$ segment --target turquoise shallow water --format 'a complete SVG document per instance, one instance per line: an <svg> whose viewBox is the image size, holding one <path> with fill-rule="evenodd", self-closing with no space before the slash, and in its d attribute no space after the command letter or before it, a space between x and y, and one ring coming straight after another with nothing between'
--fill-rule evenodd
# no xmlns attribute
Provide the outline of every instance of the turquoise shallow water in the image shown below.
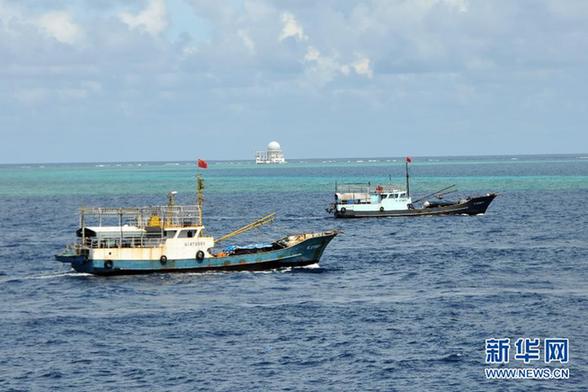
<svg viewBox="0 0 588 392"><path fill-rule="evenodd" d="M0 390L17 391L42 390L100 391L141 390L192 391L282 390L391 391L419 390L518 391L586 391L588 382L588 216L585 207L588 196L588 154L562 156L442 158L415 158L411 170L414 197L456 183L461 195L495 191L501 193L484 216L432 217L337 221L323 211L332 198L335 181L404 182L404 162L400 159L359 159L294 162L278 167L264 167L245 162L210 162L209 169L202 171L206 179L205 225L217 237L270 211L279 213L275 224L234 239L237 243L266 242L290 233L338 228L343 231L328 247L318 268L250 273L167 274L105 278L76 274L52 257L75 238L78 206L132 206L164 203L167 191L177 190L179 203L193 201L195 166L190 162L0 166L0 328ZM484 340L493 337L561 337L570 339L570 380L488 382L484 376Z"/></svg>
<svg viewBox="0 0 588 392"><path fill-rule="evenodd" d="M144 162L140 163L107 163L95 164L11 165L0 166L0 195L9 196L97 195L136 194L160 194L172 189L185 194L193 191L193 177L196 170L193 162ZM490 190L501 192L512 190L549 190L588 189L588 159L581 155L564 156L456 158L416 158L411 166L412 191L425 193L437 190L448 184L457 184L459 189L466 191ZM270 188L272 192L330 192L337 181L356 182L392 182L404 185L404 162L400 159L354 159L295 161L280 166L262 166L249 162L210 162L209 169L201 171L206 175L207 193L262 193Z"/></svg>

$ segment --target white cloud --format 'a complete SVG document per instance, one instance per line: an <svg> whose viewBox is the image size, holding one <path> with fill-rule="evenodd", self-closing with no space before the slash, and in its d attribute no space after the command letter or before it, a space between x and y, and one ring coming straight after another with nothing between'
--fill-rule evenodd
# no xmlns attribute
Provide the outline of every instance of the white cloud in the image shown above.
<svg viewBox="0 0 588 392"><path fill-rule="evenodd" d="M86 81L74 82L66 86L52 87L22 87L17 89L13 94L14 98L25 105L32 106L54 102L57 100L68 101L84 100L102 92L103 88L101 83L94 80L84 80Z"/></svg>
<svg viewBox="0 0 588 392"><path fill-rule="evenodd" d="M314 46L309 46L304 57L304 61L309 68L306 73L309 78L313 81L323 85L333 80L339 75L349 76L353 70L357 75L366 77L370 79L375 75L370 66L370 58L363 56L358 56L357 60L349 64L342 64L338 59L338 55L328 56L323 56Z"/></svg>
<svg viewBox="0 0 588 392"><path fill-rule="evenodd" d="M14 92L14 97L20 102L26 105L33 105L38 104L46 100L48 96L48 91L44 88L21 88Z"/></svg>
<svg viewBox="0 0 588 392"><path fill-rule="evenodd" d="M455 9L459 12L464 13L468 11L468 0L443 0L445 4Z"/></svg>
<svg viewBox="0 0 588 392"><path fill-rule="evenodd" d="M73 45L81 40L82 36L82 30L72 19L71 15L65 11L52 11L39 17L37 21L38 26L50 36L62 43Z"/></svg>
<svg viewBox="0 0 588 392"><path fill-rule="evenodd" d="M131 29L138 29L153 35L157 35L166 29L168 25L167 11L166 7L165 0L150 0L150 1L144 10L135 15L128 12L122 12L119 16L120 20L124 22Z"/></svg>
<svg viewBox="0 0 588 392"><path fill-rule="evenodd" d="M312 46L309 46L304 57L304 61L306 65L305 76L314 86L318 85L322 86L334 80L340 72L340 65L335 56L322 56L318 49Z"/></svg>
<svg viewBox="0 0 588 392"><path fill-rule="evenodd" d="M370 59L366 57L361 57L353 63L352 62L351 66L358 75L365 76L369 78L373 78L373 71L370 66Z"/></svg>
<svg viewBox="0 0 588 392"><path fill-rule="evenodd" d="M350 72L350 66L345 64L341 64L336 53L329 56L322 55L316 47L309 46L304 57L304 61L306 66L305 73L305 78L314 86L323 86L335 80L338 76L343 75L347 76Z"/></svg>
<svg viewBox="0 0 588 392"><path fill-rule="evenodd" d="M547 4L546 5L549 11L560 17L570 20L586 20L588 17L588 2L584 0L569 0L565 1L559 0L546 0Z"/></svg>
<svg viewBox="0 0 588 392"><path fill-rule="evenodd" d="M358 75L373 78L373 71L370 66L370 58L363 56L358 56L357 60L349 64L341 64L337 59L338 55L330 56L322 56L320 52L313 46L309 46L303 60L310 66L312 79L316 79L318 74L321 85L331 81L339 74L349 76L353 70Z"/></svg>
<svg viewBox="0 0 588 392"><path fill-rule="evenodd" d="M254 54L256 49L255 44L248 32L249 31L245 30L241 29L242 30L238 30L237 34L241 39L246 48L248 49L250 53Z"/></svg>
<svg viewBox="0 0 588 392"><path fill-rule="evenodd" d="M304 59L309 62L312 61L317 61L320 57L320 52L315 48L311 46L309 48L308 46L307 52L305 55Z"/></svg>
<svg viewBox="0 0 588 392"><path fill-rule="evenodd" d="M312 63L305 71L305 80L310 82L312 86L323 86L331 82L336 79L340 72L340 65L336 59L332 57L321 56L310 62Z"/></svg>
<svg viewBox="0 0 588 392"><path fill-rule="evenodd" d="M182 49L182 53L185 57L189 57L192 56L197 53L198 53L198 48L194 46L186 46Z"/></svg>
<svg viewBox="0 0 588 392"><path fill-rule="evenodd" d="M302 27L295 18L294 15L288 12L283 13L281 18L283 25L282 31L279 36L279 41L282 41L286 39L291 37L299 41L303 41L309 38L305 35Z"/></svg>
<svg viewBox="0 0 588 392"><path fill-rule="evenodd" d="M5 3L4 1L0 0L0 21L5 22L1 24L3 28L7 28L7 21L21 18L20 12L18 12L14 6L10 4Z"/></svg>
<svg viewBox="0 0 588 392"><path fill-rule="evenodd" d="M542 104L546 127L576 129L578 136L587 117L585 90L581 89L588 60L587 0L535 0L533 8L520 1L495 2L484 0L367 0L359 2L309 2L177 0L77 0L0 0L0 106L5 108L0 115L0 129L41 129L50 122L55 130L92 126L91 118L113 118L113 133L142 121L154 129L173 121L186 124L201 121L209 129L259 129L259 120L274 114L288 116L294 103L309 111L308 118L314 120L322 103L332 108L334 124L343 116L351 120L370 116L358 102L380 102L386 109L375 123L385 128L390 119L412 123L415 111L458 108L454 114L439 111L434 123L420 122L420 130L450 128L465 105L490 129L517 127L517 118L526 118L520 103L546 91ZM189 4L192 19L211 28L184 29L190 18L178 20L177 3ZM493 113L505 108L515 122L509 125L507 116L498 121ZM245 107L241 115L232 118L226 107ZM541 76L538 71L553 70L553 76ZM157 150L157 146L146 146L145 151ZM177 80L166 82L168 73ZM343 128L354 121L341 121ZM121 107L131 118L123 118ZM528 123L528 129L542 122ZM186 30L189 34L174 34Z"/></svg>

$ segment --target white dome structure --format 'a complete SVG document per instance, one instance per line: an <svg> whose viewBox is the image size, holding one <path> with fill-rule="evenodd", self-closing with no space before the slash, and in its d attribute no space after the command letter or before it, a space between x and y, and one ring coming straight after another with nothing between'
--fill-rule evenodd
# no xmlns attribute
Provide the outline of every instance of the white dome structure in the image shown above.
<svg viewBox="0 0 588 392"><path fill-rule="evenodd" d="M277 164L286 163L283 152L282 152L280 144L276 141L271 141L267 146L267 151L258 151L256 154L256 164Z"/></svg>
<svg viewBox="0 0 588 392"><path fill-rule="evenodd" d="M267 149L269 151L277 151L281 150L281 148L280 144L276 141L273 141L268 144Z"/></svg>

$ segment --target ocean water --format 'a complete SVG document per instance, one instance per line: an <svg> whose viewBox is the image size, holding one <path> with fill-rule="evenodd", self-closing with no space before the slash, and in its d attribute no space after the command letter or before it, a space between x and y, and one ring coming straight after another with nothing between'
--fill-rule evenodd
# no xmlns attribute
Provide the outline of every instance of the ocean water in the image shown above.
<svg viewBox="0 0 588 392"><path fill-rule="evenodd" d="M411 166L411 188L414 198L455 183L461 192L454 196L500 192L485 216L470 216L336 220L325 213L336 181L403 182L404 162L397 158L320 160L292 162L278 167L262 167L246 162L212 162L203 173L206 180L205 223L209 232L219 236L270 211L279 213L276 223L234 239L236 243L270 241L291 233L337 228L344 232L328 246L319 267L255 272L172 274L104 278L75 273L52 257L74 238L79 206L133 206L165 203L167 191L178 190L178 203L190 203L194 197L194 164L189 162L153 162L0 166L0 391L82 390L86 391L153 390L178 391L300 390L391 391L417 390L588 391L588 155L544 156L445 158L416 158ZM489 381L484 378L486 338L557 337L570 338L570 379L537 381ZM554 367L538 361L528 367ZM518 360L507 367L526 366Z"/></svg>

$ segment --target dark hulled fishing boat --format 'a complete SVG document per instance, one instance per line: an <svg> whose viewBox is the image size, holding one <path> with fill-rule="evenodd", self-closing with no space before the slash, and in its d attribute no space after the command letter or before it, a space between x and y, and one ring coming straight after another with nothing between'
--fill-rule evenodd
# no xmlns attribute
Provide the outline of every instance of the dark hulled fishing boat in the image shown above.
<svg viewBox="0 0 588 392"><path fill-rule="evenodd" d="M335 184L335 201L326 210L337 218L391 217L423 216L428 215L475 215L484 214L491 203L497 195L496 193L489 193L479 196L470 196L451 201L445 199L445 195L456 192L455 184L413 201L410 195L408 164L413 161L406 157L406 189L390 184L373 186L369 183L365 184ZM433 196L436 200L425 200Z"/></svg>

